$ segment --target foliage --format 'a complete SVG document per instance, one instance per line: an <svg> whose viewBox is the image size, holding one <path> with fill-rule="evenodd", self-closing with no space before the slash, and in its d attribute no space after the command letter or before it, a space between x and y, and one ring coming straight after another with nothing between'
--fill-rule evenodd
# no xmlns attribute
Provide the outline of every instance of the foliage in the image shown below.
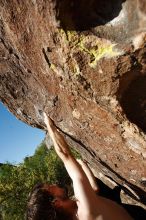
<svg viewBox="0 0 146 220"><path fill-rule="evenodd" d="M70 179L67 173L61 160L59 159L54 150L54 148L52 148L48 151L44 143L42 143L36 150L34 156L25 158L23 163L15 166L8 163L0 166L0 210L3 220L24 220L24 215L26 208L27 200L29 193L34 185L39 182L47 182L51 184L56 183L64 185L70 184ZM78 155L73 149L73 153L76 157Z"/></svg>

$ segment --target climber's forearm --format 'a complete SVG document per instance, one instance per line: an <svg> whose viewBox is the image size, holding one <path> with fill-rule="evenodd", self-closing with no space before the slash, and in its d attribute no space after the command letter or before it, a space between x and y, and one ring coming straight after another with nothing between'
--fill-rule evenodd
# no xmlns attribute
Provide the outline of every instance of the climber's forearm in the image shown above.
<svg viewBox="0 0 146 220"><path fill-rule="evenodd" d="M64 160L68 158L71 154L69 147L65 140L63 136L60 132L56 127L54 123L46 114L45 112L44 115L44 121L47 127L48 132L53 141L54 146L55 150L58 155L63 161L64 163Z"/></svg>
<svg viewBox="0 0 146 220"><path fill-rule="evenodd" d="M69 147L66 141L63 136L57 128L54 123L46 114L45 112L44 115L44 121L47 127L47 129L51 138L52 138L55 150L57 154L63 162L65 165L65 167L67 163L68 165L68 160L73 161L74 161L74 159L72 155ZM72 165L72 162L71 163ZM72 173L72 170L71 171Z"/></svg>
<svg viewBox="0 0 146 220"><path fill-rule="evenodd" d="M54 133L55 138L53 140L55 150L58 155L62 160L64 163L65 161L65 160L72 156L71 153L71 152L68 145L65 140L63 136L56 130Z"/></svg>
<svg viewBox="0 0 146 220"><path fill-rule="evenodd" d="M54 147L57 154L64 163L65 163L65 162L70 156L70 152L69 152L65 150L60 147L59 147L54 144Z"/></svg>
<svg viewBox="0 0 146 220"><path fill-rule="evenodd" d="M88 178L89 181L94 191L98 193L99 192L99 188L96 182L95 176L94 175L92 171L89 167L86 162L80 159L76 160L78 161L85 173Z"/></svg>

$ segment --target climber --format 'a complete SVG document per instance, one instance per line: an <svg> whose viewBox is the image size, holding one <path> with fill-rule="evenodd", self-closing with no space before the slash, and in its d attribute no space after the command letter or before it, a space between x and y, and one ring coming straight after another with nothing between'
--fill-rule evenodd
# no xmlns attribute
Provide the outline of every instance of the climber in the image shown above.
<svg viewBox="0 0 146 220"><path fill-rule="evenodd" d="M113 201L100 196L98 194L99 189L96 183L95 178L92 172L89 168L86 162L80 160L76 160L72 155L70 151L69 147L64 138L55 126L52 120L44 113L44 120L51 138L52 138L56 152L63 162L68 173L72 180L75 197L75 200L71 200L68 196L64 188L62 188L56 185L52 185L44 184L36 185L32 191L30 197L28 204L27 213L27 220L124 220L130 220L132 219L123 207L122 207Z"/></svg>

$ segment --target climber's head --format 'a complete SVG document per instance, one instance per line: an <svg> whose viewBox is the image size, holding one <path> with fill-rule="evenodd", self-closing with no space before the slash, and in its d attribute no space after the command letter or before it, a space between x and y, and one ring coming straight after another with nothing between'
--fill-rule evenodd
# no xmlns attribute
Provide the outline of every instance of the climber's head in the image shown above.
<svg viewBox="0 0 146 220"><path fill-rule="evenodd" d="M76 202L68 198L66 191L62 188L56 185L40 184L34 187L32 191L28 202L27 211L27 220L41 220L39 219L48 220L68 220L68 219L72 220L77 210L77 207Z"/></svg>

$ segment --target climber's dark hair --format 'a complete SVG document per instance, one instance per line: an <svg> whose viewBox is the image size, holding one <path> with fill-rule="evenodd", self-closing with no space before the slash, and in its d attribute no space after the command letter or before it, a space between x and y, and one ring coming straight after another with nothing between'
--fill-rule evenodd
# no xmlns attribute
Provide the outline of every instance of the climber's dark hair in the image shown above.
<svg viewBox="0 0 146 220"><path fill-rule="evenodd" d="M49 193L49 184L47 188L46 189L46 184L43 183L35 185L30 194L28 201L26 215L26 220L65 220L72 219L72 217L67 215L67 213L65 213L65 211L59 208L59 209L54 206L53 201L55 199L51 193Z"/></svg>

